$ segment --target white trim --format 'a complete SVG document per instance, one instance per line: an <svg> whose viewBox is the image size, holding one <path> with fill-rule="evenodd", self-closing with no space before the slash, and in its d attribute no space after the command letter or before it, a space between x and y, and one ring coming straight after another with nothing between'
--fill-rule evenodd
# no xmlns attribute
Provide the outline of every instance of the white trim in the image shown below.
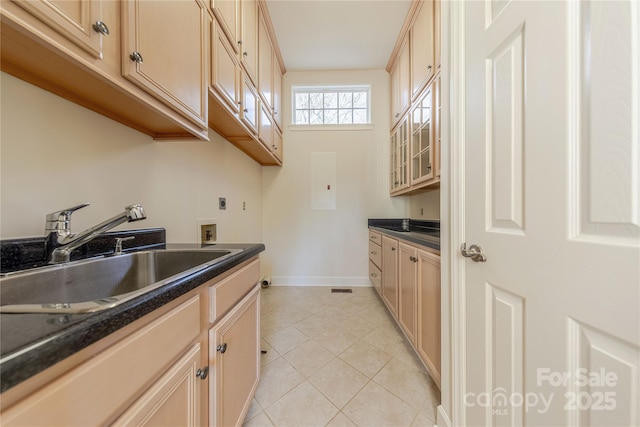
<svg viewBox="0 0 640 427"><path fill-rule="evenodd" d="M272 276L272 286L341 286L364 287L371 287L373 286L368 276L361 277L357 276L350 277L330 276Z"/></svg>
<svg viewBox="0 0 640 427"><path fill-rule="evenodd" d="M466 425L466 411L463 398L466 391L466 340L465 264L458 251L458 246L465 241L465 73L465 2L450 2L450 16L448 32L450 39L449 51L450 55L450 80L448 88L450 95L449 111L450 137L448 162L450 183L448 187L449 193L448 215L445 220L450 226L448 236L449 247L447 251L449 280L451 292L450 316L451 328L451 353L450 357L451 369L451 419L454 425Z"/></svg>
<svg viewBox="0 0 640 427"><path fill-rule="evenodd" d="M373 124L354 124L332 125L308 125L302 124L298 125L292 124L287 126L290 131L367 131L375 129Z"/></svg>
<svg viewBox="0 0 640 427"><path fill-rule="evenodd" d="M443 425L447 427L452 427L453 425L446 412L442 405L437 406L437 421L438 425Z"/></svg>

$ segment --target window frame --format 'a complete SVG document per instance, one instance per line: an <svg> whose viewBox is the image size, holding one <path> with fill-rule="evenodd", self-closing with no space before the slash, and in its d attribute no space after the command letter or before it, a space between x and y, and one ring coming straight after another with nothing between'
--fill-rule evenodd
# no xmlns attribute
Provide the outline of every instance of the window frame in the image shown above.
<svg viewBox="0 0 640 427"><path fill-rule="evenodd" d="M291 90L291 123L290 128L297 130L352 130L371 129L373 126L371 118L372 116L371 85L362 84L360 85L320 85L316 86L302 85L298 86L292 85ZM336 110L336 114L339 115L339 111L349 109L353 121L353 112L360 109L352 106L347 108L339 108L337 104L335 108L325 108L324 101L321 109L323 112L323 124L311 124L309 119L309 123L296 123L296 112L302 110L306 110L310 112L313 110L321 110L318 108L297 108L296 99L296 95L302 93L340 93L349 92L353 93L358 92L366 92L366 121L362 123L324 123L324 112L327 110ZM335 119L338 121L339 117Z"/></svg>

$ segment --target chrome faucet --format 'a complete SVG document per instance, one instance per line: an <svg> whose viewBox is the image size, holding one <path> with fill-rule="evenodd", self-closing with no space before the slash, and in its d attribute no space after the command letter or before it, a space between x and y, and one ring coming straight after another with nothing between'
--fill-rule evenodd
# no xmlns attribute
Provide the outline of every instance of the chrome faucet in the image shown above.
<svg viewBox="0 0 640 427"><path fill-rule="evenodd" d="M70 220L73 212L90 204L82 204L77 206L48 214L46 218L45 233L46 241L45 239L46 250L49 264L56 264L68 262L72 251L111 229L125 222L131 222L145 219L146 216L141 205L136 204L125 207L125 211L97 225L77 234L71 233Z"/></svg>

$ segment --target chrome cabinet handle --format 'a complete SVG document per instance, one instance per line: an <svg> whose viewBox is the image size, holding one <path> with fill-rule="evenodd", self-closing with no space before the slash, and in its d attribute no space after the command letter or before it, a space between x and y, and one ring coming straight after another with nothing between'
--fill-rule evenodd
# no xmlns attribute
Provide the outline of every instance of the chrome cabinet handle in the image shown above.
<svg viewBox="0 0 640 427"><path fill-rule="evenodd" d="M483 252L482 248L480 246L473 244L467 249L466 247L466 243L463 243L460 250L463 257L470 258L475 262L486 262L487 259Z"/></svg>
<svg viewBox="0 0 640 427"><path fill-rule="evenodd" d="M219 345L216 347L216 351L221 352L219 353L224 354L226 352L227 348L227 343L222 343L224 344Z"/></svg>
<svg viewBox="0 0 640 427"><path fill-rule="evenodd" d="M92 27L96 32L106 36L107 35L109 35L109 30L107 26L104 22L100 21L96 21L92 26Z"/></svg>
<svg viewBox="0 0 640 427"><path fill-rule="evenodd" d="M196 377L201 378L199 379L204 380L207 378L209 370L209 369L208 365L207 367L197 369L196 373Z"/></svg>
<svg viewBox="0 0 640 427"><path fill-rule="evenodd" d="M130 59L138 63L142 63L143 62L143 58L141 54L139 52L135 51L134 52L130 54Z"/></svg>

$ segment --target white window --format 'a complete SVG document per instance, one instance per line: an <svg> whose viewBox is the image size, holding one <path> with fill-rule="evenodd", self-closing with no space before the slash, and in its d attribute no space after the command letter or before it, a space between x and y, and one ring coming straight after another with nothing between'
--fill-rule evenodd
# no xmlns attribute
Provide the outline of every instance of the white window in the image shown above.
<svg viewBox="0 0 640 427"><path fill-rule="evenodd" d="M293 87L293 116L292 121L294 125L347 125L370 124L370 86L348 87Z"/></svg>

